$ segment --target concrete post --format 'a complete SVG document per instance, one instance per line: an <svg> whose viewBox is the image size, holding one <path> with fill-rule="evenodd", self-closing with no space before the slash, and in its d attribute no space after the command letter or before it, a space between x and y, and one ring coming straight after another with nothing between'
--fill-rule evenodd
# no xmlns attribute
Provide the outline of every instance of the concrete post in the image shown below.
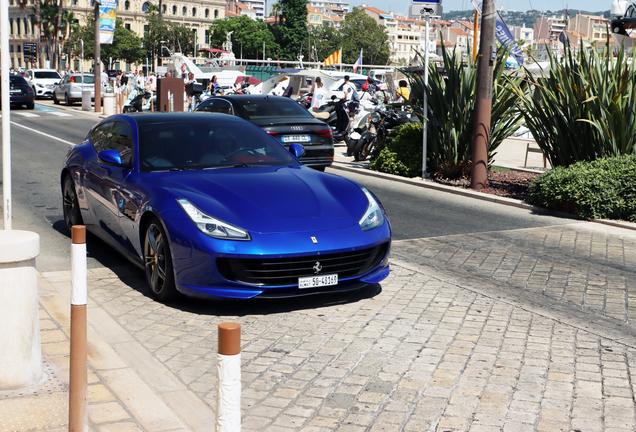
<svg viewBox="0 0 636 432"><path fill-rule="evenodd" d="M42 366L38 304L37 273L35 267L35 258L39 255L40 249L39 235L32 232L16 230L2 230L0 234L0 330L0 389L11 389L25 387L38 383L43 377Z"/></svg>
<svg viewBox="0 0 636 432"><path fill-rule="evenodd" d="M113 92L105 91L103 95L103 115L108 116L113 115L114 113L114 94Z"/></svg>

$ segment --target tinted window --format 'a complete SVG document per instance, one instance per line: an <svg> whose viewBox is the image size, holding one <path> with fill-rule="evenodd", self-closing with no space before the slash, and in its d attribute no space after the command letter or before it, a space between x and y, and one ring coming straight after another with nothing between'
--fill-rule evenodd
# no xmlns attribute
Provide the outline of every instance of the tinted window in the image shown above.
<svg viewBox="0 0 636 432"><path fill-rule="evenodd" d="M61 77L60 76L57 72L53 71L35 71L34 74L35 78L50 79L58 79Z"/></svg>
<svg viewBox="0 0 636 432"><path fill-rule="evenodd" d="M289 99L259 98L260 99L248 100L242 100L240 102L248 117L246 118L253 120L257 119L276 118L276 119L290 117L313 117L311 114L297 103Z"/></svg>
<svg viewBox="0 0 636 432"><path fill-rule="evenodd" d="M28 85L26 81L22 76L16 75L10 75L10 85Z"/></svg>
<svg viewBox="0 0 636 432"><path fill-rule="evenodd" d="M177 169L186 169L191 170L222 167L231 167L244 164L251 166L286 166L298 164L289 152L279 143L256 126L244 123L238 124L229 124L216 120L212 121L203 113L186 122L142 124L139 128L139 146L140 168L143 172Z"/></svg>
<svg viewBox="0 0 636 432"><path fill-rule="evenodd" d="M96 153L97 153L108 148L107 141L112 138L113 122L108 122L98 126L91 132L90 137L93 147Z"/></svg>
<svg viewBox="0 0 636 432"><path fill-rule="evenodd" d="M231 105L228 101L221 99L215 99L203 104L196 108L196 111L209 112L228 114L233 114L233 110Z"/></svg>
<svg viewBox="0 0 636 432"><path fill-rule="evenodd" d="M94 81L94 76L90 75L86 75L82 77L81 75L77 75L75 76L74 77L74 82L77 83L82 83L82 81L87 84L94 84L95 80Z"/></svg>

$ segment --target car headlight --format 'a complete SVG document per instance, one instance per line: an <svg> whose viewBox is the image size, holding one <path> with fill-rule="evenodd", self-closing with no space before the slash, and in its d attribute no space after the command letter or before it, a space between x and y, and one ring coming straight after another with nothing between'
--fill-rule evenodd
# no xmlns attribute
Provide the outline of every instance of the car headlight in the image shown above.
<svg viewBox="0 0 636 432"><path fill-rule="evenodd" d="M368 200L368 206L364 214L359 221L360 227L365 231L370 230L377 227L382 225L385 219L384 212L377 200L375 198L366 188L362 187L362 190L366 196Z"/></svg>
<svg viewBox="0 0 636 432"><path fill-rule="evenodd" d="M186 199L178 199L177 201L189 217L201 232L211 237L219 239L229 240L250 241L252 236L247 231L217 219L203 212Z"/></svg>

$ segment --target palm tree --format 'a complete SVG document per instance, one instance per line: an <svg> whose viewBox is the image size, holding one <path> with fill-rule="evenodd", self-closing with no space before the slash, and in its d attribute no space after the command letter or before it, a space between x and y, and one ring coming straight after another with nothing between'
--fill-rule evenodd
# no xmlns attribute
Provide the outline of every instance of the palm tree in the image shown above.
<svg viewBox="0 0 636 432"><path fill-rule="evenodd" d="M55 62L57 70L62 69L59 42L59 35L62 27L63 9L63 0L57 0L58 4L58 8L57 19L55 29Z"/></svg>
<svg viewBox="0 0 636 432"><path fill-rule="evenodd" d="M41 51L40 44L41 46L41 33L42 35L41 28L41 0L35 0L35 5L33 9L35 19L38 29L38 47ZM42 56L38 55L38 62L41 67L42 65Z"/></svg>
<svg viewBox="0 0 636 432"><path fill-rule="evenodd" d="M80 26L79 27L79 22L75 15L73 11L64 9L62 16L62 22L64 30L62 42L62 52L65 43L68 39L69 42L67 50L67 58L70 66L71 56L71 38L73 31L78 31Z"/></svg>

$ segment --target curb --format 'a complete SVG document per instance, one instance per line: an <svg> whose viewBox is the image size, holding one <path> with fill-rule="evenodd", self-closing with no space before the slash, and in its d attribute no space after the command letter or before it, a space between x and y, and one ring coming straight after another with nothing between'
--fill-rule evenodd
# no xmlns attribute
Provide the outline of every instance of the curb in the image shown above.
<svg viewBox="0 0 636 432"><path fill-rule="evenodd" d="M578 216L563 212L551 210L545 208L532 205L524 201L511 198L501 197L461 188L423 181L422 177L408 178L399 176L370 170L366 167L355 168L345 163L334 161L330 168L388 180L395 181L423 188L431 189L489 202L511 206L532 211L538 213L567 218L582 220ZM627 221L619 221L604 219L595 219L588 221L595 223L636 231L636 223L632 223Z"/></svg>

